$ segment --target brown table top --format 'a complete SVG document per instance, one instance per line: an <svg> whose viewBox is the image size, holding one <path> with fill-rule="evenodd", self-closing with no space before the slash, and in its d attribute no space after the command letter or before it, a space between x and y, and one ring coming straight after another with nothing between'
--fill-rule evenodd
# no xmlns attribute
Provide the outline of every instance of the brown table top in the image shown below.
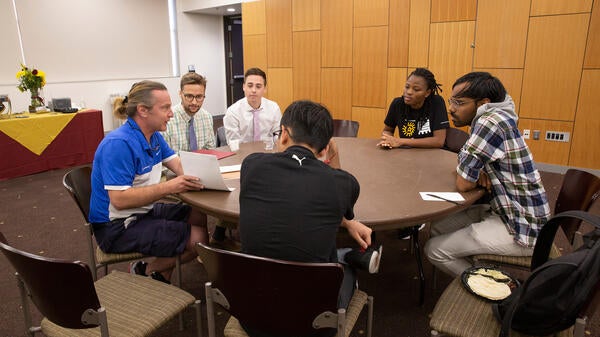
<svg viewBox="0 0 600 337"><path fill-rule="evenodd" d="M338 145L341 167L355 176L361 185L360 195L354 209L356 219L376 230L385 230L406 227L438 219L467 207L483 195L483 191L479 189L462 194L465 199L461 206L445 201L424 201L418 192L456 192L455 183L455 173L457 158L455 153L439 149L401 149L383 150L376 147L377 139L351 138L334 138ZM237 222L239 218L239 179L228 180L228 185L237 188L231 192L207 190L196 192L186 192L178 195L182 200L208 214L228 221ZM240 144L240 150L233 156L219 160L221 166L240 164L245 157L254 152L264 152L262 142Z"/></svg>

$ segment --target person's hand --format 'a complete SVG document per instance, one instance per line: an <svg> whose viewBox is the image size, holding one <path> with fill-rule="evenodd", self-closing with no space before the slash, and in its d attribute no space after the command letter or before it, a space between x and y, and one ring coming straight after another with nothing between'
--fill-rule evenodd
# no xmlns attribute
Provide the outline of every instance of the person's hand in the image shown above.
<svg viewBox="0 0 600 337"><path fill-rule="evenodd" d="M379 147L385 149L391 149L395 147L399 147L401 146L401 142L399 138L394 137L393 135L389 135L384 133L381 137L381 141L376 145Z"/></svg>
<svg viewBox="0 0 600 337"><path fill-rule="evenodd" d="M181 175L169 180L164 184L169 184L170 189L170 193L180 193L180 192L201 190L204 189L204 185L201 182L199 178L193 176L185 175Z"/></svg>
<svg viewBox="0 0 600 337"><path fill-rule="evenodd" d="M336 168L340 168L340 165L338 153L338 149L337 145L333 139L331 139L328 145L327 151L325 157L325 162L329 164L331 167Z"/></svg>
<svg viewBox="0 0 600 337"><path fill-rule="evenodd" d="M491 193L492 185L491 180L488 175L488 174L481 170L480 173L479 178L477 182L477 185L482 187L486 189L486 191Z"/></svg>
<svg viewBox="0 0 600 337"><path fill-rule="evenodd" d="M344 218L342 222L342 226L346 228L353 239L358 243L361 248L365 249L371 245L371 239L372 229L366 226L360 222L355 220L349 220Z"/></svg>

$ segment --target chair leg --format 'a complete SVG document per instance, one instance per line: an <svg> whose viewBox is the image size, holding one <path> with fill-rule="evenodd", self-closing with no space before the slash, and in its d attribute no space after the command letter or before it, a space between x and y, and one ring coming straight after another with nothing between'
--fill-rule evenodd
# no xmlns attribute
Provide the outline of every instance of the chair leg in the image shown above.
<svg viewBox="0 0 600 337"><path fill-rule="evenodd" d="M177 256L176 259L175 267L176 279L175 285L179 288L181 288L181 282L182 284L181 277L182 279L181 267L181 263L180 256ZM183 314L181 311L178 316L179 320L179 331L183 331L184 329L184 323Z"/></svg>
<svg viewBox="0 0 600 337"><path fill-rule="evenodd" d="M367 319L367 336L365 337L371 337L372 335L373 312L373 304L374 300L373 296L368 296L367 299L368 312Z"/></svg>
<svg viewBox="0 0 600 337"><path fill-rule="evenodd" d="M202 330L201 311L201 300L196 300L192 306L194 307L195 311L196 321L197 337L202 337Z"/></svg>
<svg viewBox="0 0 600 337"><path fill-rule="evenodd" d="M41 331L41 328L32 326L32 322L31 313L29 308L28 295L25 286L24 282L20 278L18 273L15 273L15 277L16 277L21 299L24 318L25 323L26 327L26 335L30 337L34 337L35 333Z"/></svg>
<svg viewBox="0 0 600 337"><path fill-rule="evenodd" d="M205 285L206 301L207 323L208 329L208 333L209 337L216 337L215 319L214 312L213 296L212 285L209 281Z"/></svg>
<svg viewBox="0 0 600 337"><path fill-rule="evenodd" d="M424 303L425 280L423 268L423 264L421 256L419 238L419 225L412 228L411 240L413 241L413 248L418 268L420 286L419 293L419 305L423 305Z"/></svg>
<svg viewBox="0 0 600 337"><path fill-rule="evenodd" d="M577 318L574 326L573 337L584 337L585 335L585 329L587 321L587 317L582 317L584 318Z"/></svg>

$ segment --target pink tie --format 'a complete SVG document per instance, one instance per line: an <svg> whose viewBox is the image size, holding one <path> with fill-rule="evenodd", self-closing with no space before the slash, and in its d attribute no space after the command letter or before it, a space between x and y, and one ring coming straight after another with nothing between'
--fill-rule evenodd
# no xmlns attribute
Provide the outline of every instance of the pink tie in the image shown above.
<svg viewBox="0 0 600 337"><path fill-rule="evenodd" d="M257 109L252 111L253 115L253 140L255 141L259 141L261 140L260 127L259 117L259 113L261 109Z"/></svg>

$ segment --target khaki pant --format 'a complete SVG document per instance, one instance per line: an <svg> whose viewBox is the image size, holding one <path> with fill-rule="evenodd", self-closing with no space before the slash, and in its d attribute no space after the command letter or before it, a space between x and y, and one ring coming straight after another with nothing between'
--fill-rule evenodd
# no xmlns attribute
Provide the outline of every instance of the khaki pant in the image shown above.
<svg viewBox="0 0 600 337"><path fill-rule="evenodd" d="M465 257L481 254L488 254L514 256L532 256L533 248L524 247L516 243L513 236L509 233L506 226L498 215L492 214L489 210L489 205L475 205L463 211L431 224L431 237L424 247L425 254L433 265L444 272L454 276L460 275L463 271L471 266L470 260Z"/></svg>

